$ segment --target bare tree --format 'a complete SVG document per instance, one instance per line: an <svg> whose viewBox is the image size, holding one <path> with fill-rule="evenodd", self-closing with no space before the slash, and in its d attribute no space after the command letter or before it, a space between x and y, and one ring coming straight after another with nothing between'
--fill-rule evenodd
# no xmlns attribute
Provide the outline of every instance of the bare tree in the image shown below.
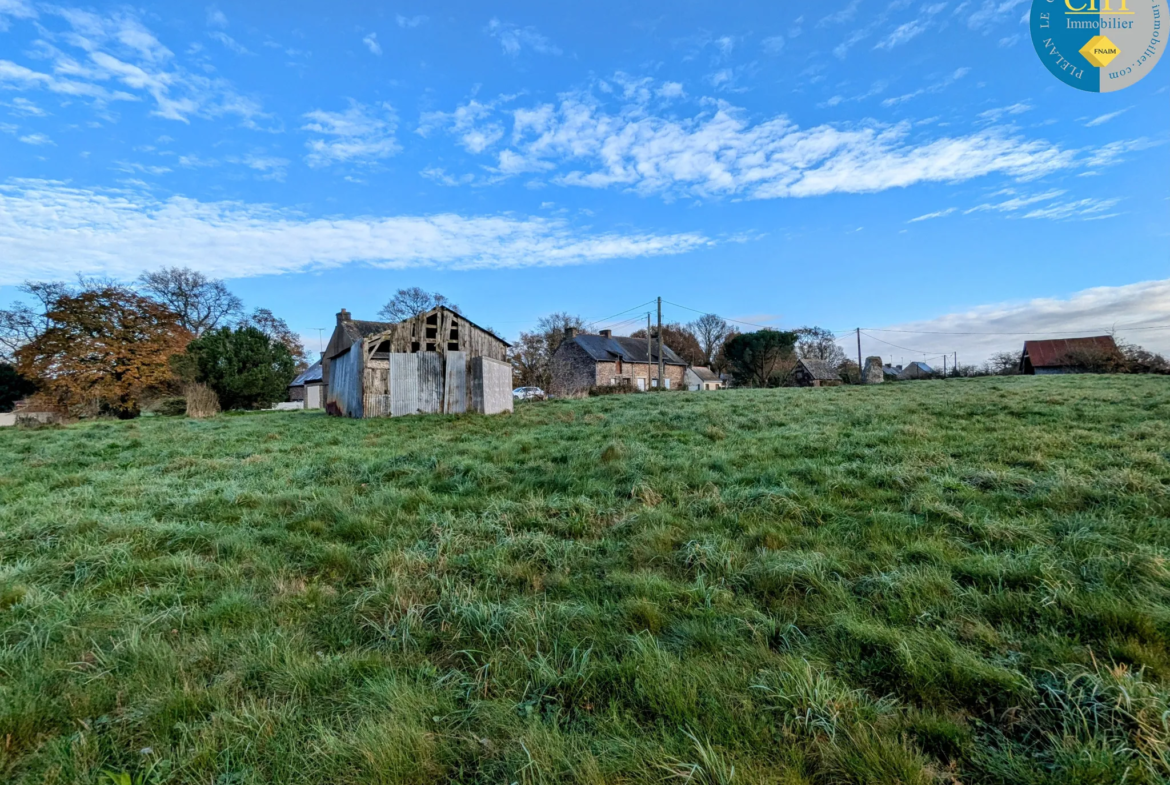
<svg viewBox="0 0 1170 785"><path fill-rule="evenodd" d="M1010 352L1001 352L992 356L987 362L985 367L989 375L1017 375L1019 372L1020 356L1016 353Z"/></svg>
<svg viewBox="0 0 1170 785"><path fill-rule="evenodd" d="M379 312L380 317L388 321L400 321L411 318L439 306L443 306L459 314L460 309L445 296L437 292L429 293L418 287L412 287L405 289L399 289L394 296Z"/></svg>
<svg viewBox="0 0 1170 785"><path fill-rule="evenodd" d="M511 353L515 379L522 386L539 386L547 390L552 381L551 358L564 339L565 328L570 327L580 330L585 327L585 320L580 317L563 312L558 312L541 318L532 332L522 332Z"/></svg>
<svg viewBox="0 0 1170 785"><path fill-rule="evenodd" d="M696 338L702 350L705 364L710 367L714 362L722 345L731 331L727 321L715 314L705 314L687 325L690 331Z"/></svg>
<svg viewBox="0 0 1170 785"><path fill-rule="evenodd" d="M51 321L48 315L62 297L78 294L78 287L59 281L27 281L17 288L33 299L35 304L15 302L7 309L0 309L0 357L11 361L19 348L36 340L49 328ZM113 283L104 280L88 279L79 276L79 286L81 290Z"/></svg>
<svg viewBox="0 0 1170 785"><path fill-rule="evenodd" d="M284 320L275 316L271 310L264 308L257 308L247 317L241 320L241 326L252 326L264 333L269 339L282 343L289 351L296 362L296 369L299 373L308 367L307 354L298 334L292 331Z"/></svg>
<svg viewBox="0 0 1170 785"><path fill-rule="evenodd" d="M181 326L196 336L228 322L242 314L242 301L230 292L222 280L212 279L197 271L184 267L165 267L155 271L142 274L138 280L139 286L146 294L178 315Z"/></svg>
<svg viewBox="0 0 1170 785"><path fill-rule="evenodd" d="M832 332L827 329L813 326L799 328L796 332L798 336L796 347L796 355L802 359L813 359L825 361L834 367L838 367L847 359L847 355L836 341Z"/></svg>

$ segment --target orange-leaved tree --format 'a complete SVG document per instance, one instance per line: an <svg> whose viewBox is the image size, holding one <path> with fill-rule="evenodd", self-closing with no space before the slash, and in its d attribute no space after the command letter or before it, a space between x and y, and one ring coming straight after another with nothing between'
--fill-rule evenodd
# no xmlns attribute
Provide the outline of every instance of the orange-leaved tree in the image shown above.
<svg viewBox="0 0 1170 785"><path fill-rule="evenodd" d="M43 393L60 405L72 410L93 404L121 418L137 417L143 393L166 386L173 378L168 362L171 356L182 351L191 339L191 334L181 327L177 316L167 308L124 287L112 284L103 284L77 292L65 292L54 298L46 312L47 325L43 332L16 352L17 367L23 375L39 380Z"/></svg>

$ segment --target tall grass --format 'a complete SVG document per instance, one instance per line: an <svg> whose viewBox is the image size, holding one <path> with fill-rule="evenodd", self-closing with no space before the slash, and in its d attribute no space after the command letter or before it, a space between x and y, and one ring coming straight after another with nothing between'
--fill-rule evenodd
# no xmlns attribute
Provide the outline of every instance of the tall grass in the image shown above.
<svg viewBox="0 0 1170 785"><path fill-rule="evenodd" d="M955 380L874 387L623 396L523 405L510 417L442 416L361 422L293 412L85 423L56 430L0 431L0 781L16 783L198 783L662 782L727 783L1157 783L1170 777L1170 391L1158 378L1071 377Z"/></svg>

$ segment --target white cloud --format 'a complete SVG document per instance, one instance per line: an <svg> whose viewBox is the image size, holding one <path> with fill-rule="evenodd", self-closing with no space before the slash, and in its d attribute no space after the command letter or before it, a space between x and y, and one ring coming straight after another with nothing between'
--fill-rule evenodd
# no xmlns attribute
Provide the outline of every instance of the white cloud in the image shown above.
<svg viewBox="0 0 1170 785"><path fill-rule="evenodd" d="M191 116L209 118L237 114L247 126L255 126L255 120L263 115L257 102L237 94L227 81L191 73L174 63L174 55L132 14L122 11L106 16L76 9L45 5L41 10L60 17L70 26L66 32L54 33L42 26L37 56L52 61L52 73L40 72L8 60L0 60L0 86L20 90L44 89L60 94L91 99L100 109L113 100L136 101L148 98L154 102L153 115L188 123ZM76 56L59 47L58 43L76 50ZM120 84L122 89L113 89L112 84Z"/></svg>
<svg viewBox="0 0 1170 785"><path fill-rule="evenodd" d="M1033 106L1026 102L1020 102L1007 106L999 107L984 111L977 116L981 119L993 123L998 122L1006 116L1015 116L1031 110Z"/></svg>
<svg viewBox="0 0 1170 785"><path fill-rule="evenodd" d="M107 275L126 280L158 265L160 259L219 277L238 278L336 267L355 262L384 268L437 267L465 269L571 265L609 260L678 254L712 245L702 234L586 233L564 221L533 217L436 215L315 219L273 207L235 202L202 202L177 196L163 201L143 191L81 189L50 181L11 181L0 187L0 236L5 237L5 264L0 267L0 285L12 285L28 278L68 278L78 273Z"/></svg>
<svg viewBox="0 0 1170 785"><path fill-rule="evenodd" d="M685 97L686 93L682 84L678 82L665 82L656 90L656 95L662 98L668 99L681 98Z"/></svg>
<svg viewBox="0 0 1170 785"><path fill-rule="evenodd" d="M930 25L920 20L914 20L898 27L873 48L878 49L884 49L888 50L904 44L912 40L927 30Z"/></svg>
<svg viewBox="0 0 1170 785"><path fill-rule="evenodd" d="M1114 217L1120 213L1110 212L1121 200L1117 198L1104 199L1092 198L1087 198L1070 202L1065 202L1031 211L1022 217L1030 219L1040 218L1058 220L1078 219L1085 220L1097 220Z"/></svg>
<svg viewBox="0 0 1170 785"><path fill-rule="evenodd" d="M860 0L851 0L848 4L839 10L824 17L818 22L818 26L822 26L832 24L838 24L851 21L856 17L856 13L860 4Z"/></svg>
<svg viewBox="0 0 1170 785"><path fill-rule="evenodd" d="M761 46L766 54L775 56L782 52L786 44L786 38L782 35L774 35L764 38L761 42Z"/></svg>
<svg viewBox="0 0 1170 785"><path fill-rule="evenodd" d="M426 112L421 115L418 133L425 138L433 129L445 126L458 137L462 146L470 152L478 154L497 142L504 134L503 126L496 122L480 122L493 114L493 104L483 104L471 98L466 104L459 106L452 112Z"/></svg>
<svg viewBox="0 0 1170 785"><path fill-rule="evenodd" d="M956 212L956 208L952 208L954 207L922 215L909 220L908 223L914 223L948 216Z"/></svg>
<svg viewBox="0 0 1170 785"><path fill-rule="evenodd" d="M489 23L486 29L487 33L499 41L504 52L513 57L517 56L523 48L528 48L540 54L561 55L561 50L542 34L533 27L520 27L512 23L502 22L494 17Z"/></svg>
<svg viewBox="0 0 1170 785"><path fill-rule="evenodd" d="M1043 193L1026 196L1014 196L1010 199L995 203L984 203L966 210L963 214L970 214L976 212L992 211L1001 212L1013 212L1034 204L1058 198L1066 193L1066 190L1055 189Z"/></svg>
<svg viewBox="0 0 1170 785"><path fill-rule="evenodd" d="M322 135L305 143L309 151L305 161L312 167L321 167L339 163L370 163L391 156L401 149L395 138L397 120L389 103L368 107L350 98L349 108L342 112L331 112L319 109L303 115L307 122L300 130Z"/></svg>
<svg viewBox="0 0 1170 785"><path fill-rule="evenodd" d="M744 111L723 102L708 102L709 109L690 119L655 115L646 104L629 104L611 113L589 93L565 94L559 103L512 109L508 146L496 153L496 175L553 171L552 183L593 188L618 187L645 194L770 198L815 196L833 193L870 193L927 182L958 182L994 173L1025 180L1077 165L1075 153L1042 139L1028 139L1006 130L994 128L961 136L926 139L907 122L891 125L872 122L802 128L783 115L753 123ZM504 119L484 112L471 127L478 128Z"/></svg>
<svg viewBox="0 0 1170 785"><path fill-rule="evenodd" d="M363 42L371 53L377 56L382 56L383 51L380 45L377 41L377 35L375 32L371 32L362 39Z"/></svg>
<svg viewBox="0 0 1170 785"><path fill-rule="evenodd" d="M984 0L978 9L965 15L969 29L987 32L996 25L1014 16L1015 9L1029 0ZM964 3L955 9L954 15L958 15L965 12L969 3Z"/></svg>
<svg viewBox="0 0 1170 785"><path fill-rule="evenodd" d="M957 352L960 364L980 364L995 353L1003 351L1020 352L1025 340L1036 339L1101 335L1116 329L1119 337L1158 352L1170 353L1170 330L1146 329L1170 324L1170 283L1170 279L1113 287L1098 287L1077 292L1066 298L1043 298L981 306L927 320L886 326L904 332L869 331L875 338L934 354ZM888 360L904 356L906 361L922 358L918 355L884 345L863 335L865 352L877 354Z"/></svg>
<svg viewBox="0 0 1170 785"><path fill-rule="evenodd" d="M55 144L47 135L40 133L33 133L19 137L19 141L23 143L36 146L49 145L53 145Z"/></svg>
<svg viewBox="0 0 1170 785"><path fill-rule="evenodd" d="M407 17L399 13L396 17L396 23L401 28L414 28L419 26L428 21L428 17L424 15L418 15L411 17Z"/></svg>
<svg viewBox="0 0 1170 785"><path fill-rule="evenodd" d="M255 54L248 49L233 38L222 31L212 31L207 34L213 39L220 42L224 46L237 54L244 55L250 55Z"/></svg>
<svg viewBox="0 0 1170 785"><path fill-rule="evenodd" d="M1085 127L1095 127L1104 124L1128 111L1131 106L1123 109L1109 113L1101 115L1085 123Z"/></svg>
<svg viewBox="0 0 1170 785"><path fill-rule="evenodd" d="M9 114L21 117L28 117L32 116L41 117L47 116L48 113L42 108L31 101L22 97L16 97L12 101L1 104L11 109Z"/></svg>
<svg viewBox="0 0 1170 785"><path fill-rule="evenodd" d="M228 20L222 11L214 7L207 8L207 25L223 28L228 27Z"/></svg>
<svg viewBox="0 0 1170 785"><path fill-rule="evenodd" d="M882 104L887 107L894 106L916 98L924 94L931 94L940 92L969 74L971 69L967 67L961 67L942 79L915 91L883 100Z"/></svg>

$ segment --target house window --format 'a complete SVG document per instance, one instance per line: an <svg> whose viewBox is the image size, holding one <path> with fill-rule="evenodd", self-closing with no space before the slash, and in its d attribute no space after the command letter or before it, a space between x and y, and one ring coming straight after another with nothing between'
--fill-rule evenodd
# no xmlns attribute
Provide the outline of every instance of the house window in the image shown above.
<svg viewBox="0 0 1170 785"><path fill-rule="evenodd" d="M616 359L616 374L621 375L623 371L623 367L621 358Z"/></svg>
<svg viewBox="0 0 1170 785"><path fill-rule="evenodd" d="M663 381L664 389L670 390L670 379L668 378L664 378Z"/></svg>
<svg viewBox="0 0 1170 785"><path fill-rule="evenodd" d="M616 386L617 382L617 378L615 377L611 377L610 384L610 386Z"/></svg>
<svg viewBox="0 0 1170 785"><path fill-rule="evenodd" d="M646 387L646 380L642 378L637 378L637 387L639 391L645 391Z"/></svg>

